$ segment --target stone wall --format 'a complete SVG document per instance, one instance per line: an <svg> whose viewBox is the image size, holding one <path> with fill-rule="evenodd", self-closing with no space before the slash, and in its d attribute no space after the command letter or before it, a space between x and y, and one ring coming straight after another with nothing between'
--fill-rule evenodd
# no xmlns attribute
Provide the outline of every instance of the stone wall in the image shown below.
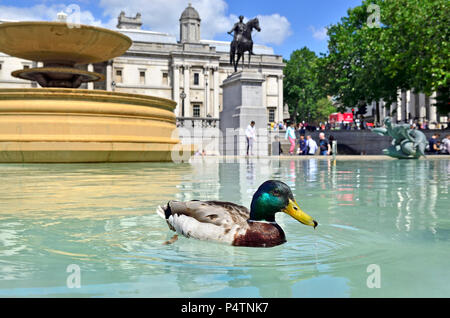
<svg viewBox="0 0 450 318"><path fill-rule="evenodd" d="M195 145L195 151L201 151L205 150L208 155L220 155L219 148L220 133L219 126L219 119L215 118L178 118L177 121L178 132L179 138L184 145Z"/></svg>
<svg viewBox="0 0 450 318"><path fill-rule="evenodd" d="M330 135L333 135L338 142L338 155L382 155L382 150L387 148L391 145L392 139L391 137L380 136L370 131L326 131L325 134L328 139ZM290 145L288 141L284 139L285 133L272 133L272 138L278 134L282 143L282 149L284 154L288 154L289 152ZM450 130L427 130L422 132L430 139L435 132L439 133L442 139L448 134L450 134ZM311 135L313 139L317 142L319 141L319 131L315 132L307 132L307 135Z"/></svg>

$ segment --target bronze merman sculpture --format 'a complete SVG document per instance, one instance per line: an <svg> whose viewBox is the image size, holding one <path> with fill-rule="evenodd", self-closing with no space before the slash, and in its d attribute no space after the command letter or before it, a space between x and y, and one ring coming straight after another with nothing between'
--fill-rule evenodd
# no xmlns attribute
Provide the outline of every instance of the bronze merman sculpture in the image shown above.
<svg viewBox="0 0 450 318"><path fill-rule="evenodd" d="M399 159L418 159L422 156L425 156L425 151L427 144L426 136L420 131L410 128L410 125L406 124L397 125L392 123L392 118L386 117L384 121L385 128L376 128L372 131L383 136L388 136L393 137L392 146L387 149L383 150L384 154Z"/></svg>

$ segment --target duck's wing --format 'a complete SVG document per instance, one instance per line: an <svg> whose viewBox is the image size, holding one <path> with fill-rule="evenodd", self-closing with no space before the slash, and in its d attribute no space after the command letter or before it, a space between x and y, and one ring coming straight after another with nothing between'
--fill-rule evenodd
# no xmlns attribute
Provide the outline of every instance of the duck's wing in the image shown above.
<svg viewBox="0 0 450 318"><path fill-rule="evenodd" d="M165 218L170 228L175 231L187 237L191 237L203 240L210 240L226 242L232 242L236 234L248 229L249 210L245 207L233 203L216 201L192 201L186 202L170 201L163 210Z"/></svg>
<svg viewBox="0 0 450 318"><path fill-rule="evenodd" d="M228 226L232 224L246 224L250 215L249 211L246 207L227 202L213 201L196 201L182 202L172 201L167 204L172 215L184 215L193 218L202 223L209 223L218 226ZM167 212L166 217L167 219Z"/></svg>

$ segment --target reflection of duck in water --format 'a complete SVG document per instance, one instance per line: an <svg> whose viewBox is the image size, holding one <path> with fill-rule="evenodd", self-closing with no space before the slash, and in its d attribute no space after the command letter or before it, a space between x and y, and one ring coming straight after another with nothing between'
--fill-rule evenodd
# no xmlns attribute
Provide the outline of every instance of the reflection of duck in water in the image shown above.
<svg viewBox="0 0 450 318"><path fill-rule="evenodd" d="M189 238L195 238L201 240L222 242L235 246L260 247L272 247L280 245L286 242L285 234L281 228L275 221L275 214L279 212L285 212L300 222L306 225L317 227L318 223L301 210L294 198L291 189L284 183L277 181L266 181L258 190L253 197L250 211L245 207L226 202L209 201L207 202L199 201L181 202L171 201L164 208L158 207L158 214L167 221L170 229Z"/></svg>

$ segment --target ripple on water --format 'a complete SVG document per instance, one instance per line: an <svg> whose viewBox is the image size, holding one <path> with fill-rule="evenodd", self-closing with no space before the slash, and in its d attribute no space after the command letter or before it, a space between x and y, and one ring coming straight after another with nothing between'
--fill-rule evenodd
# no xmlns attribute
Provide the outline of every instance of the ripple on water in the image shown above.
<svg viewBox="0 0 450 318"><path fill-rule="evenodd" d="M339 162L336 166L315 159L306 161L243 161L237 164L202 162L191 165L152 164L86 165L0 165L0 206L0 295L43 295L66 296L76 292L65 289L67 264L79 264L82 269L85 295L112 296L128 295L157 297L198 296L288 297L309 296L308 291L315 290L317 295L348 296L367 296L366 269L369 264L381 264L383 268L383 292L392 295L422 296L424 291L431 295L450 295L447 284L449 278L446 252L450 237L448 207L448 194L450 162ZM286 216L276 216L289 241L281 246L268 249L240 248L183 238L169 247L162 244L174 235L154 212L157 206L171 200L211 199L229 201L249 206L252 195L260 184L270 178L288 182L303 209L321 223L315 231ZM17 286L27 286L24 290L16 290ZM424 267L429 275L422 275ZM36 287L31 292L28 286Z"/></svg>

